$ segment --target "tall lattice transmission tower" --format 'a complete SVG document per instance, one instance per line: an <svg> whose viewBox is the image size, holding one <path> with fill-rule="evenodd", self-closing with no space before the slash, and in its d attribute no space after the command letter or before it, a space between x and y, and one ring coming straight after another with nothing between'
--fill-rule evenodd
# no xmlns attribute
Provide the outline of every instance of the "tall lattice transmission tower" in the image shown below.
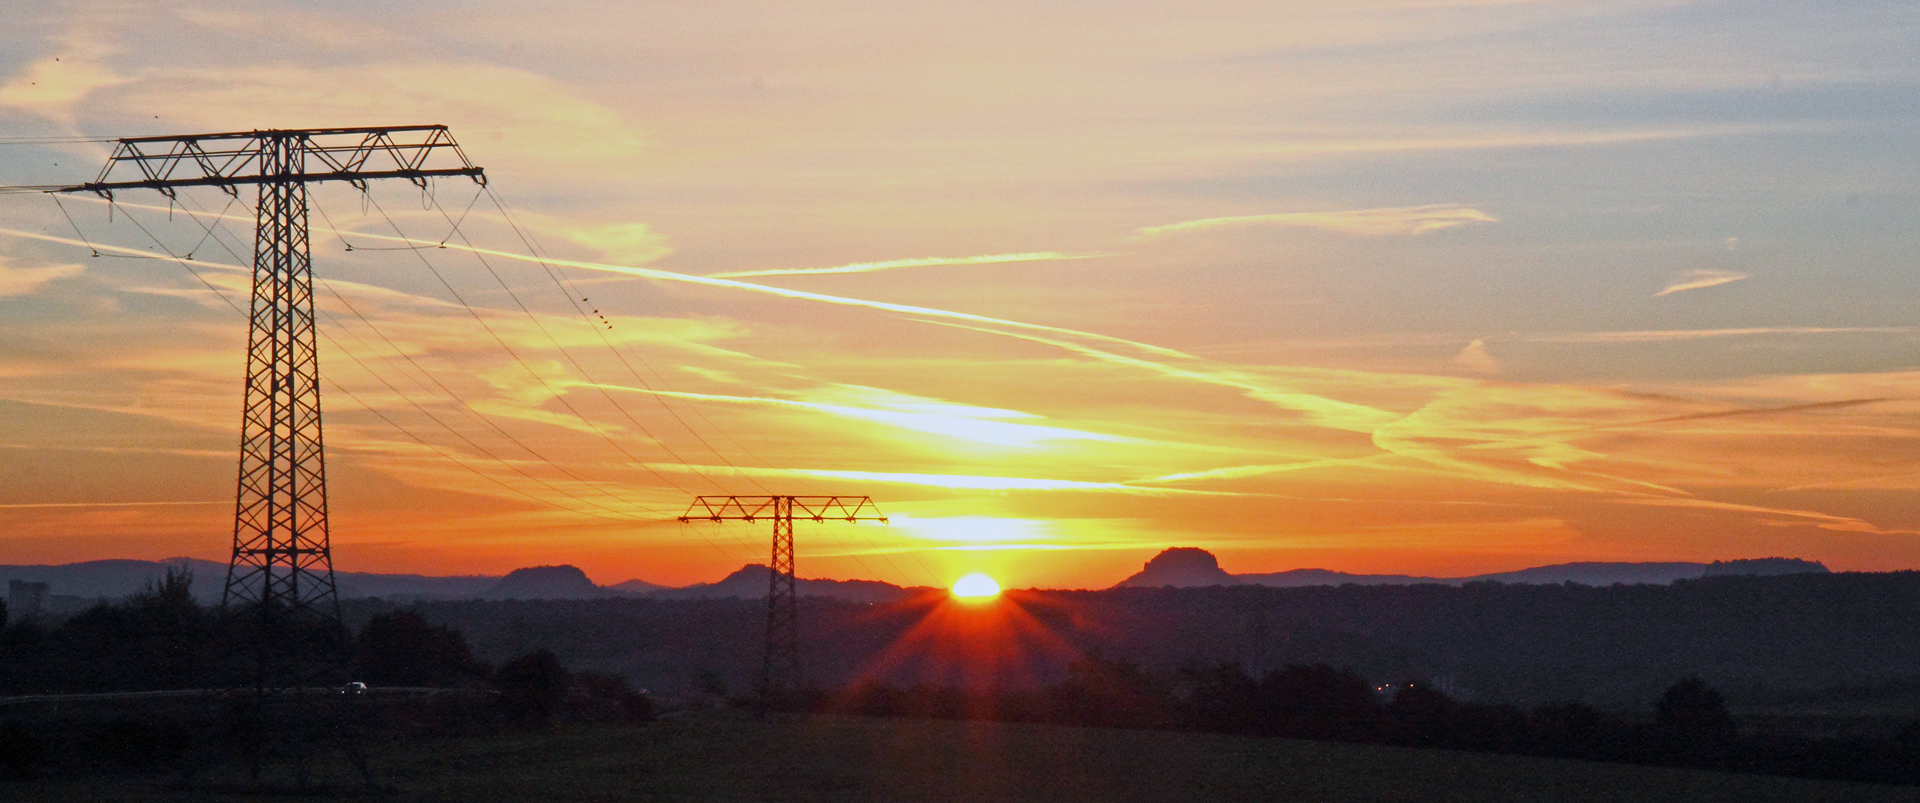
<svg viewBox="0 0 1920 803"><path fill-rule="evenodd" d="M114 191L151 188L172 199L179 188L213 186L238 199L241 185L256 185L257 197L249 344L245 381L232 553L222 606L257 606L268 623L313 613L337 623L339 611L331 556L308 221L307 184L343 180L363 190L370 179L407 178L425 189L432 177L464 176L484 185L484 171L470 163L443 125L397 127L275 130L120 139L97 181L57 191L95 193L112 200Z"/></svg>

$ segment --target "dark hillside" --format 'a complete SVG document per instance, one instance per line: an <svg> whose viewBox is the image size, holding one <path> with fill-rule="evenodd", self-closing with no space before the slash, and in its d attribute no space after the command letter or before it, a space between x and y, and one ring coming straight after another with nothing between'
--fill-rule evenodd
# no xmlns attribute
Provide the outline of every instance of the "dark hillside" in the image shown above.
<svg viewBox="0 0 1920 803"><path fill-rule="evenodd" d="M1157 588L1011 593L999 606L1017 605L1020 612L992 621L983 612L944 604L945 595L933 591L895 602L862 603L816 597L802 599L804 660L815 682L836 686L866 674L894 682L1039 683L1058 681L1067 657L1088 649L1161 669L1228 661L1259 671L1295 662L1350 666L1373 680L1438 679L1464 697L1531 704L1555 699L1640 708L1679 677L1695 673L1719 688L1822 689L1886 684L1920 677L1920 572L1711 577L1660 586L1525 585ZM464 629L481 659L495 662L539 648L552 649L573 666L625 673L641 686L669 694L686 689L701 669L718 674L737 692L746 688L758 660L762 599L630 599L529 602L431 602L414 607L428 620ZM361 619L383 606L361 601L350 606Z"/></svg>

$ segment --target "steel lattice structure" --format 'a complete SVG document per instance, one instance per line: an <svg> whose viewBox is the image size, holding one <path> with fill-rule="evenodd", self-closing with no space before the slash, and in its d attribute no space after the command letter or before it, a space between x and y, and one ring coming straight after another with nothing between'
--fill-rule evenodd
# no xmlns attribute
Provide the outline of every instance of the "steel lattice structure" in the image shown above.
<svg viewBox="0 0 1920 803"><path fill-rule="evenodd" d="M817 521L888 521L867 496L773 496L700 496L695 499L680 522L772 519L773 527L764 651L758 689L763 703L797 692L801 684L793 522L796 517Z"/></svg>
<svg viewBox="0 0 1920 803"><path fill-rule="evenodd" d="M116 190L152 189L172 198L181 187L213 186L237 197L239 185L258 185L249 346L245 379L233 548L222 605L256 605L270 619L315 612L338 623L339 611L331 558L308 221L307 183L344 180L363 190L372 179L407 178L425 188L430 177L466 176L484 185L484 171L470 163L443 125L397 127L276 130L120 139L97 181L57 191L96 193L111 200Z"/></svg>

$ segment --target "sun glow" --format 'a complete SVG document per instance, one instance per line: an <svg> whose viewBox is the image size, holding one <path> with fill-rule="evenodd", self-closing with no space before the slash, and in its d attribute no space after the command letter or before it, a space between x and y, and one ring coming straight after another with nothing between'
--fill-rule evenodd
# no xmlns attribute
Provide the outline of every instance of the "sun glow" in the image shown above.
<svg viewBox="0 0 1920 803"><path fill-rule="evenodd" d="M1001 590L1000 586L993 578L981 573L973 573L962 577L953 584L951 591L954 597L964 599L984 599L997 596Z"/></svg>

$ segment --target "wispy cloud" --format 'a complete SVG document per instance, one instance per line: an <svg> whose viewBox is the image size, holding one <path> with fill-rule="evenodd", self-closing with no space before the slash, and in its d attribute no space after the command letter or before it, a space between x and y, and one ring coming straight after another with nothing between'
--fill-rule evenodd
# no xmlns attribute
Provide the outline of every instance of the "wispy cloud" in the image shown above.
<svg viewBox="0 0 1920 803"><path fill-rule="evenodd" d="M588 228L561 227L561 231L572 241L597 249L609 260L637 264L643 264L659 260L671 254L672 250L663 237L647 224L630 222Z"/></svg>
<svg viewBox="0 0 1920 803"><path fill-rule="evenodd" d="M59 264L30 268L16 267L9 265L7 259L0 257L0 296L24 295L31 293L41 285L52 280L79 274L85 269L79 264Z"/></svg>
<svg viewBox="0 0 1920 803"><path fill-rule="evenodd" d="M113 52L113 48L83 36L55 37L61 55L40 60L0 87L0 108L15 108L70 125L75 121L74 107L95 91L117 85L133 82L135 78L119 74L104 62Z"/></svg>
<svg viewBox="0 0 1920 803"><path fill-rule="evenodd" d="M1818 528L1830 530L1883 534L1913 534L1914 530L1900 529L1887 529L1858 518L1831 514L1818 511L1768 507L1694 498L1638 498L1618 500L1625 504L1689 508L1758 514L1764 516L1813 521Z"/></svg>
<svg viewBox="0 0 1920 803"><path fill-rule="evenodd" d="M1460 204L1437 204L1420 206L1313 212L1302 212L1209 218L1138 229L1138 234L1149 237L1216 228L1257 225L1285 226L1324 229L1357 236L1415 235L1468 224L1497 222L1496 218L1482 211Z"/></svg>
<svg viewBox="0 0 1920 803"><path fill-rule="evenodd" d="M1681 292L1718 286L1750 278L1747 274L1731 271L1711 269L1689 271L1675 278L1663 289L1653 297L1659 297Z"/></svg>
<svg viewBox="0 0 1920 803"><path fill-rule="evenodd" d="M1164 376L1243 391L1247 397L1301 413L1318 426L1357 432L1367 432L1401 417L1397 413L1298 390L1242 370L1218 366L1182 352L1154 348L1181 361L1182 365L1130 356L1061 339L979 326L931 321L938 324L1050 345L1100 362L1136 368Z"/></svg>
<svg viewBox="0 0 1920 803"><path fill-rule="evenodd" d="M1643 330L1530 334L1508 336L1501 339L1535 343L1634 343L1680 341L1734 337L1798 335L1873 334L1912 334L1920 330L1913 327L1751 327L1695 330Z"/></svg>
<svg viewBox="0 0 1920 803"><path fill-rule="evenodd" d="M711 274L711 278L737 278L800 275L816 275L865 273L904 268L1086 259L1106 256L1102 254L1071 254L1056 252L1027 252L961 257L925 257L850 264L824 268L784 269L727 272Z"/></svg>
<svg viewBox="0 0 1920 803"><path fill-rule="evenodd" d="M1068 480L966 475L795 469L788 472L799 476L919 485L952 489L992 490L998 491L1013 490L1090 491L1111 492L1147 496L1240 496L1227 492L1135 486L1121 483L1076 481Z"/></svg>
<svg viewBox="0 0 1920 803"><path fill-rule="evenodd" d="M1499 373L1501 369L1500 363L1488 352L1484 339L1475 338L1453 357L1453 363L1463 369L1471 372L1490 375Z"/></svg>

